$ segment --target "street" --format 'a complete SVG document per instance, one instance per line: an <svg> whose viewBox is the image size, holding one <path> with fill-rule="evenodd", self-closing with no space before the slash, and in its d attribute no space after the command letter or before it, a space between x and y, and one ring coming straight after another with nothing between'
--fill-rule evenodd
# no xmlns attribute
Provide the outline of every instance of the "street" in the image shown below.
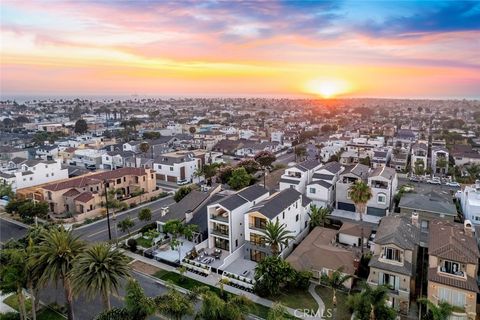
<svg viewBox="0 0 480 320"><path fill-rule="evenodd" d="M23 226L22 224L11 220L7 218L0 217L0 243L5 243L10 240L12 239L17 240L25 236L26 232L27 232L27 227Z"/></svg>
<svg viewBox="0 0 480 320"><path fill-rule="evenodd" d="M112 239L123 237L129 233L123 232L117 228L117 224L129 217L135 222L135 225L130 232L137 230L146 225L154 222L160 218L162 208L170 205L174 203L173 196L168 196L145 205L115 214L115 218L111 212L110 222ZM86 225L74 228L74 234L78 235L85 240L89 242L100 242L109 240L108 232L107 219L105 218ZM152 219L149 221L140 221L138 218L138 213L144 208L150 208L152 211Z"/></svg>

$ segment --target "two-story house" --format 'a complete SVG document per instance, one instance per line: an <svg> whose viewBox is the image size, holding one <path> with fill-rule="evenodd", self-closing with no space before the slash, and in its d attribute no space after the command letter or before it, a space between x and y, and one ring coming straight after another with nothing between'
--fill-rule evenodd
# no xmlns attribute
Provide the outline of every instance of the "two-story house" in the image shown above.
<svg viewBox="0 0 480 320"><path fill-rule="evenodd" d="M477 294L479 292L477 280L478 263L480 256L477 244L473 235L473 230L469 221L465 221L464 225L440 220L431 222L431 230L428 241L429 250L428 289L428 299L435 304L444 301L455 307L450 319L476 319Z"/></svg>
<svg viewBox="0 0 480 320"><path fill-rule="evenodd" d="M292 167L287 168L284 173L281 177L279 185L279 189L282 190L289 188L292 188L302 193L305 193L306 186L311 182L314 174L322 165L318 160L307 160L296 165Z"/></svg>
<svg viewBox="0 0 480 320"><path fill-rule="evenodd" d="M253 261L260 261L266 256L271 254L270 248L266 246L264 231L268 222L278 222L288 230L295 239L290 242L287 246L279 248L280 254L283 257L290 253L294 244L298 244L308 233L308 225L309 217L308 212L310 209L310 200L293 188L287 188L270 196L253 207L244 215L245 237L247 244L245 250L245 259L249 259Z"/></svg>
<svg viewBox="0 0 480 320"><path fill-rule="evenodd" d="M404 314L408 313L410 306L411 296L415 287L416 261L418 249L420 233L418 227L411 222L408 218L397 216L386 216L381 219L374 242L374 250L373 255L369 263L370 271L367 281L370 286L386 285L389 289L388 295L390 305Z"/></svg>
<svg viewBox="0 0 480 320"><path fill-rule="evenodd" d="M242 246L245 241L245 233L244 216L251 208L269 196L269 191L258 185L253 185L227 197L218 202L207 207L208 215L208 247L220 249L233 253L237 249Z"/></svg>
<svg viewBox="0 0 480 320"><path fill-rule="evenodd" d="M349 189L356 181L361 180L367 182L368 177L369 173L369 167L361 164L357 164L350 166L345 166L345 170L340 174L339 178L336 183L336 190L335 194L336 200L336 208L339 209L348 211L355 212L356 210L354 203L351 199L349 195Z"/></svg>
<svg viewBox="0 0 480 320"><path fill-rule="evenodd" d="M412 146L411 153L411 168L412 172L424 173L426 171L428 158L428 146L424 143L417 143Z"/></svg>
<svg viewBox="0 0 480 320"><path fill-rule="evenodd" d="M332 207L335 201L335 186L340 174L346 169L337 162L329 162L321 167L313 174L311 183L307 185L306 192L306 196L311 200L313 205L320 207Z"/></svg>
<svg viewBox="0 0 480 320"><path fill-rule="evenodd" d="M394 169L386 167L379 167L369 173L368 184L371 187L372 197L367 203L367 214L377 216L384 216L388 214L388 212L392 210L394 205L394 197L398 184L397 172Z"/></svg>
<svg viewBox="0 0 480 320"><path fill-rule="evenodd" d="M448 172L449 162L449 153L447 148L442 146L432 146L431 153L431 164L432 172L435 174L445 174Z"/></svg>

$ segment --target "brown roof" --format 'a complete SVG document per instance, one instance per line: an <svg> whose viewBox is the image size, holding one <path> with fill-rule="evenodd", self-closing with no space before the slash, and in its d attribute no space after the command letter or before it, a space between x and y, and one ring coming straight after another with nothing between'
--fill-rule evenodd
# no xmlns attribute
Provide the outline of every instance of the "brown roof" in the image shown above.
<svg viewBox="0 0 480 320"><path fill-rule="evenodd" d="M55 191L73 188L83 187L94 184L97 184L105 180L110 180L120 178L129 175L142 176L146 174L146 170L142 168L132 168L128 167L126 168L122 168L115 170L102 172L94 174L85 175L72 179L65 180L45 185L43 188L51 191Z"/></svg>
<svg viewBox="0 0 480 320"><path fill-rule="evenodd" d="M79 195L79 196L74 199L76 201L85 203L93 199L93 194L90 192L84 192Z"/></svg>
<svg viewBox="0 0 480 320"><path fill-rule="evenodd" d="M80 191L77 190L72 188L73 189L68 190L67 192L63 193L63 196L68 197L76 196L76 195L80 194Z"/></svg>
<svg viewBox="0 0 480 320"><path fill-rule="evenodd" d="M286 260L297 270L304 270L311 271L312 269L317 270L322 270L323 267L333 270L343 268L344 273L353 275L355 272L354 261L356 257L354 253L341 247L335 245L335 241L337 232L336 230L319 227L316 227L298 246L290 255Z"/></svg>
<svg viewBox="0 0 480 320"><path fill-rule="evenodd" d="M356 223L348 222L343 222L342 226L339 230L338 232L344 234L353 236L357 237L361 237L362 233L362 229L360 224ZM371 228L367 226L363 226L363 236L364 238L368 238L370 236L371 232Z"/></svg>
<svg viewBox="0 0 480 320"><path fill-rule="evenodd" d="M474 278L467 276L467 279L459 278L452 276L443 275L439 274L437 268L429 268L428 273L428 280L434 282L445 285L455 287L466 290L475 292L479 292L478 286L476 281Z"/></svg>
<svg viewBox="0 0 480 320"><path fill-rule="evenodd" d="M435 256L457 262L477 264L480 257L480 255L477 244L473 236L466 235L462 224L438 220L431 222L428 244L429 246L429 254Z"/></svg>

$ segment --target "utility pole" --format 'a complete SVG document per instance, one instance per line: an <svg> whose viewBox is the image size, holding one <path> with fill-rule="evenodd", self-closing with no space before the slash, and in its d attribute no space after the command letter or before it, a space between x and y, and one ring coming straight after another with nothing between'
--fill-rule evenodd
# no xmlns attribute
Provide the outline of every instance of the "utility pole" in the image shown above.
<svg viewBox="0 0 480 320"><path fill-rule="evenodd" d="M110 242L112 239L111 235L110 218L108 204L108 197L107 193L108 193L107 187L108 183L106 179L104 180L105 198L105 203L107 219L108 233Z"/></svg>

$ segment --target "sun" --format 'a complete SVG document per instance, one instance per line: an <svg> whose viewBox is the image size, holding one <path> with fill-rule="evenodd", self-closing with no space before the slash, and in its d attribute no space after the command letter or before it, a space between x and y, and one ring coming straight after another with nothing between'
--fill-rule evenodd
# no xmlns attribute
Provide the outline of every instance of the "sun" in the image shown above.
<svg viewBox="0 0 480 320"><path fill-rule="evenodd" d="M305 88L308 93L318 95L326 99L334 97L345 93L349 91L349 86L347 82L343 80L335 79L314 79L306 82Z"/></svg>

